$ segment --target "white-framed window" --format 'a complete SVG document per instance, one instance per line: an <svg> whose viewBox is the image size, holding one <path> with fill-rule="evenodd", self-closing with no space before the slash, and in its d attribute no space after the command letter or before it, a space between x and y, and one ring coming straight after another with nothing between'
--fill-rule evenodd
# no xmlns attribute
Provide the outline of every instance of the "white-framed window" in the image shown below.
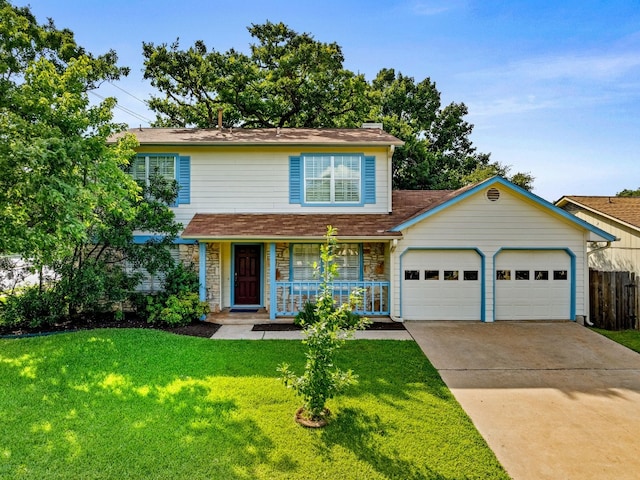
<svg viewBox="0 0 640 480"><path fill-rule="evenodd" d="M361 155L311 155L303 157L304 173L304 198L306 203L360 203L362 198L361 187Z"/></svg>
<svg viewBox="0 0 640 480"><path fill-rule="evenodd" d="M295 281L312 281L321 280L315 275L314 263L320 266L320 244L293 244L291 250L291 278ZM338 281L361 281L361 250L359 244L354 244L340 243L336 245L335 256L335 262L339 269Z"/></svg>
<svg viewBox="0 0 640 480"><path fill-rule="evenodd" d="M174 155L146 154L141 154L136 156L131 166L131 172L134 180L149 184L149 179L153 174L157 174L166 179L171 180L176 180L176 158Z"/></svg>
<svg viewBox="0 0 640 480"><path fill-rule="evenodd" d="M134 267L129 261L125 261L124 268L125 272L129 274L136 272L143 273L140 282L135 289L136 292L158 292L162 290L163 283L165 279L165 274L158 272L152 276L146 269ZM170 246L171 256L176 264L180 261L180 253L178 245L174 244Z"/></svg>

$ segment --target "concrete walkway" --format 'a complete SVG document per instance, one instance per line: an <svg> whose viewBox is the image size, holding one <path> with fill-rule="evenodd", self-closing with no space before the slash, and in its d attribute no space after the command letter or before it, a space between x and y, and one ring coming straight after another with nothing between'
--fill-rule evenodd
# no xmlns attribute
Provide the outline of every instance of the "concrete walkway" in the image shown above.
<svg viewBox="0 0 640 480"><path fill-rule="evenodd" d="M225 324L210 338L215 339L238 340L273 340L277 339L300 340L303 338L301 331L252 331L253 324ZM387 339L396 340L414 340L407 330L369 330L355 332L354 339L383 340Z"/></svg>
<svg viewBox="0 0 640 480"><path fill-rule="evenodd" d="M500 322L483 324L475 322L406 322L405 326L440 373L443 379L483 436L511 477L516 480L531 479L640 479L640 355L573 322Z"/></svg>

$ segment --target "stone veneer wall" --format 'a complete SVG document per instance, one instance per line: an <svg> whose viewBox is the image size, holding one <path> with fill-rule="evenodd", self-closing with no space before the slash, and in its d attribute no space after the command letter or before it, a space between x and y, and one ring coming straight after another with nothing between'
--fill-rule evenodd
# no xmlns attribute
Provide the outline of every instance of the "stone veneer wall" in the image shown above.
<svg viewBox="0 0 640 480"><path fill-rule="evenodd" d="M364 272L363 276L364 280L383 281L388 280L388 273L386 267L386 244L382 243L364 243L362 248L363 256L363 268Z"/></svg>
<svg viewBox="0 0 640 480"><path fill-rule="evenodd" d="M206 284L206 300L209 304L211 312L220 312L221 308L221 251L219 243L207 243L206 262L206 269L207 273ZM193 245L180 245L180 261L186 264L192 264L199 275L199 244Z"/></svg>

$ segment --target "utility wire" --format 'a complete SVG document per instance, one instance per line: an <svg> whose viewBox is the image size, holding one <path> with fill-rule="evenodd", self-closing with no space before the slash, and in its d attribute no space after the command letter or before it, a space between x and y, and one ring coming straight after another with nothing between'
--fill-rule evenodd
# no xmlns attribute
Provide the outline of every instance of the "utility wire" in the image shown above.
<svg viewBox="0 0 640 480"><path fill-rule="evenodd" d="M127 91L121 87L117 85L111 81L108 81L109 84L118 89L141 103L145 105L147 105L147 103L136 96Z"/></svg>
<svg viewBox="0 0 640 480"><path fill-rule="evenodd" d="M140 114L137 113L132 110L129 109L118 104L116 104L115 107L121 110L139 120L146 121L144 122L150 123L153 121L149 119ZM102 100L106 99L107 98L103 96L98 94L91 90L89 92Z"/></svg>

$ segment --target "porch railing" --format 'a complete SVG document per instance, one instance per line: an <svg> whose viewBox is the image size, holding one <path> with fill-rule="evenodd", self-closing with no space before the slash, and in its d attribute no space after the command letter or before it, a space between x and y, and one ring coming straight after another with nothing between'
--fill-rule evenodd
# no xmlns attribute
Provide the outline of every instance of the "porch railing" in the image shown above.
<svg viewBox="0 0 640 480"><path fill-rule="evenodd" d="M390 281L334 281L333 286L334 297L338 305L348 302L350 293L356 290L362 291L361 301L355 312L364 315L390 315L389 299ZM294 316L301 310L307 301L313 302L317 298L320 288L320 282L314 281L279 281L275 283L276 295L275 312L277 316Z"/></svg>

